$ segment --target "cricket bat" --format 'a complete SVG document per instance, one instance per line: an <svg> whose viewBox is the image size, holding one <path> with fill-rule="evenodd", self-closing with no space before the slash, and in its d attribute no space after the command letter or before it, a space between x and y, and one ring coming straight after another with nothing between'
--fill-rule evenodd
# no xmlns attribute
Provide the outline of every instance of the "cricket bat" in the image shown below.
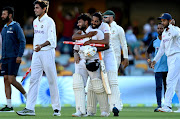
<svg viewBox="0 0 180 119"><path fill-rule="evenodd" d="M101 69L101 73L102 81L106 92L109 96L111 94L111 90L109 84L109 82L107 74L105 67L104 61L103 61L101 52L98 52L99 56L100 64Z"/></svg>
<svg viewBox="0 0 180 119"><path fill-rule="evenodd" d="M23 81L27 76L31 70L31 66L27 71L25 75L23 77L21 81L22 83Z"/></svg>

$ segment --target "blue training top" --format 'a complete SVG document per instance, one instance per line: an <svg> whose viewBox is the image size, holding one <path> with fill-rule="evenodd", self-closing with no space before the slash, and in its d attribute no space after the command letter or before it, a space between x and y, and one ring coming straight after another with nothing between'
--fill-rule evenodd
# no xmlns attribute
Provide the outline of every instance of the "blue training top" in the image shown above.
<svg viewBox="0 0 180 119"><path fill-rule="evenodd" d="M22 57L23 55L26 43L25 37L22 29L19 24L20 23L18 23L14 21L12 21L7 27L7 23L6 26L5 24L1 32L2 38L2 59L6 58L15 57Z"/></svg>
<svg viewBox="0 0 180 119"><path fill-rule="evenodd" d="M165 53L155 65L154 68L154 72L167 72L168 71L167 60L167 55L166 57ZM149 46L147 52L149 53L153 53L151 52L155 51L155 57L160 47L161 40L157 37L156 39L152 40Z"/></svg>

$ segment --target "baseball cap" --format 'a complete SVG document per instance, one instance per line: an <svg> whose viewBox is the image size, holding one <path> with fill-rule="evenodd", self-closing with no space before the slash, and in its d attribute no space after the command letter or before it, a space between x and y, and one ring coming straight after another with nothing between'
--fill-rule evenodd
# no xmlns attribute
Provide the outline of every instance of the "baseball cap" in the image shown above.
<svg viewBox="0 0 180 119"><path fill-rule="evenodd" d="M115 19L115 14L112 10L108 10L104 12L103 15L103 16L106 15L112 15Z"/></svg>
<svg viewBox="0 0 180 119"><path fill-rule="evenodd" d="M161 17L158 18L158 20L164 19L171 20L172 18L172 16L168 13L163 13Z"/></svg>

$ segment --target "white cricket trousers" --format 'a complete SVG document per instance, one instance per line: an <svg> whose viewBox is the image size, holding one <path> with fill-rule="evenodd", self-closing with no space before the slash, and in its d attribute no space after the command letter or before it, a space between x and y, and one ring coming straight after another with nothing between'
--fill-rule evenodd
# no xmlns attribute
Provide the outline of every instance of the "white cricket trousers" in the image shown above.
<svg viewBox="0 0 180 119"><path fill-rule="evenodd" d="M52 50L42 51L36 52L34 51L32 59L31 68L31 76L29 89L27 97L26 108L31 110L35 110L35 106L38 94L39 84L40 86L40 80L42 76L43 72L44 71L48 80L50 92L52 107L54 111L56 109L61 110L61 108L59 94L57 83L57 73L55 63L55 49L50 49Z"/></svg>
<svg viewBox="0 0 180 119"><path fill-rule="evenodd" d="M170 56L167 57L168 68L167 81L166 79L167 86L165 96L164 106L166 106L173 107L171 106L173 95L174 97L174 93L175 91L178 97L179 103L180 101L180 53L175 53L177 54L174 54Z"/></svg>

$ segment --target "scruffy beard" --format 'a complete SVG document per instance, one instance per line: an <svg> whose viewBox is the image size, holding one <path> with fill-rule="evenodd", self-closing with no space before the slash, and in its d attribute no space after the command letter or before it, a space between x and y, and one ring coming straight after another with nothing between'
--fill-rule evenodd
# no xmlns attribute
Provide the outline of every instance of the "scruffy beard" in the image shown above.
<svg viewBox="0 0 180 119"><path fill-rule="evenodd" d="M81 28L79 26L79 30L80 30L84 31L86 28L84 24Z"/></svg>
<svg viewBox="0 0 180 119"><path fill-rule="evenodd" d="M1 20L5 23L8 23L9 21L9 17L8 16L3 20Z"/></svg>
<svg viewBox="0 0 180 119"><path fill-rule="evenodd" d="M95 29L99 27L101 25L95 25L95 27L92 23L91 25L93 29Z"/></svg>

